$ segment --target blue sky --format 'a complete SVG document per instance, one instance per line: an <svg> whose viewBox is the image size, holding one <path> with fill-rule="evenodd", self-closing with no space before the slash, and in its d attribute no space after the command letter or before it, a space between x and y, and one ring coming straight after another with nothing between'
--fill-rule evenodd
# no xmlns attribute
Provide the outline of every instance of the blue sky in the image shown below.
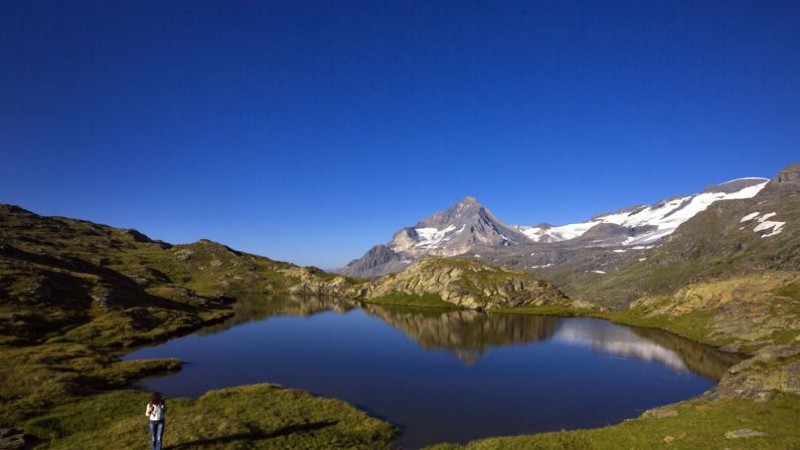
<svg viewBox="0 0 800 450"><path fill-rule="evenodd" d="M0 11L0 202L20 205L41 214L76 217L136 230L177 244L206 237L246 251L301 264L335 267L359 256L373 244L388 241L394 231L472 195L510 224L575 223L596 213L701 190L705 185L745 176L773 176L778 169L800 158L800 5L798 1L521 1L307 1L250 2L172 1L1 1Z"/></svg>

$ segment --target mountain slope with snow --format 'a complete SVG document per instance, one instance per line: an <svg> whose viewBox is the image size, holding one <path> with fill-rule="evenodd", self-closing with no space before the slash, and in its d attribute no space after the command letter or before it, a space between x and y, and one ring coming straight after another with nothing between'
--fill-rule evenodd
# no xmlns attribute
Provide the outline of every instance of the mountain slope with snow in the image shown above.
<svg viewBox="0 0 800 450"><path fill-rule="evenodd" d="M400 229L386 245L378 245L340 270L341 274L358 277L373 277L399 271L423 256L482 258L487 262L523 270L546 271L548 275L567 267L572 271L602 275L620 266L646 257L645 253L674 232L684 223L717 202L752 198L764 189L769 180L765 178L742 178L709 187L697 194L672 197L652 205L637 206L595 216L584 222L557 226L544 223L536 226L508 226L473 198L468 197L447 210L435 213L411 227ZM762 229L770 228L771 232L780 232L780 227L765 218L753 216Z"/></svg>
<svg viewBox="0 0 800 450"><path fill-rule="evenodd" d="M547 243L564 241L580 238L600 224L609 224L624 228L628 235L620 239L618 233L604 233L600 236L595 235L591 237L595 244L603 243L613 245L643 245L652 243L672 233L682 224L717 201L752 198L765 187L769 179L763 178L743 178L710 187L698 194L671 198L652 205L624 209L614 213L595 216L586 222L559 226L537 226L533 227L515 226L515 229L526 235L531 241ZM610 231L617 230L617 227L605 227Z"/></svg>
<svg viewBox="0 0 800 450"><path fill-rule="evenodd" d="M573 283L569 292L584 299L619 308L627 307L630 301L647 296L667 295L692 283L724 279L734 274L794 273L800 269L800 164L793 164L785 168L753 197L716 202L684 223L666 240L645 255L646 259L619 266L613 271L581 286ZM563 284L556 283L563 289Z"/></svg>

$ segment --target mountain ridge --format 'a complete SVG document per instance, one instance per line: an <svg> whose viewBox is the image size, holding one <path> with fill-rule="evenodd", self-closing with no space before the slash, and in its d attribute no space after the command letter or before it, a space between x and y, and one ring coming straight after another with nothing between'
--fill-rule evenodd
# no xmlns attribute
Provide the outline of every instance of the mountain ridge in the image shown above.
<svg viewBox="0 0 800 450"><path fill-rule="evenodd" d="M638 250L651 247L673 233L681 224L718 201L752 198L768 184L769 178L745 177L706 187L697 194L673 196L650 205L639 205L623 208L611 213L594 214L585 222L554 226L544 222L535 226L507 225L473 197L467 197L446 210L437 212L419 221L414 227L405 227L394 233L390 242L374 246L361 257L352 261L336 272L346 276L371 278L400 271L419 258L425 256L464 257L471 252L476 259L486 252L506 256L494 259L495 264L507 265L505 261L513 254L517 262L511 266L518 269L533 269L548 264L555 265L559 262L538 263L534 261L526 266L519 263L530 260L515 249L538 248L534 244L555 244L561 254L571 253L575 248L620 247Z"/></svg>

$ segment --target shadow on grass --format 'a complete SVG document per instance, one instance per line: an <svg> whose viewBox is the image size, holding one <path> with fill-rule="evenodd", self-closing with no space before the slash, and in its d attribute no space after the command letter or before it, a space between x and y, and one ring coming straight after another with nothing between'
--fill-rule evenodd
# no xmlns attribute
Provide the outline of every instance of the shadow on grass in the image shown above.
<svg viewBox="0 0 800 450"><path fill-rule="evenodd" d="M204 446L217 445L230 443L238 441L248 441L268 439L290 435L296 433L313 431L329 427L338 424L338 421L320 421L304 424L290 425L268 433L257 431L253 431L231 435L213 438L202 439L184 443L173 446L166 446L164 450L182 450Z"/></svg>

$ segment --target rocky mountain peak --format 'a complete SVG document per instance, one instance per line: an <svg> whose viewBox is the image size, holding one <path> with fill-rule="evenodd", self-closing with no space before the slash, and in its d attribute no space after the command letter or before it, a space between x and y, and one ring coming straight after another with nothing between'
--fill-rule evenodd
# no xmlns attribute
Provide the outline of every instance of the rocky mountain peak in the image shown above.
<svg viewBox="0 0 800 450"><path fill-rule="evenodd" d="M446 210L437 212L418 222L415 228L427 228L431 227L436 228L445 227L452 224L460 224L486 212L486 208L482 205L473 197L467 197Z"/></svg>
<svg viewBox="0 0 800 450"><path fill-rule="evenodd" d="M450 257L466 253L479 246L509 246L531 242L525 235L502 222L473 197L467 197L446 210L437 212L419 221L415 226L403 228L394 234L391 241L380 252L370 251L361 258L348 264L340 273L351 276L375 276L398 271L417 259L424 256Z"/></svg>
<svg viewBox="0 0 800 450"><path fill-rule="evenodd" d="M777 175L772 181L777 184L784 185L793 185L800 186L800 163L793 163L785 168L781 169Z"/></svg>
<svg viewBox="0 0 800 450"><path fill-rule="evenodd" d="M513 260L515 266L533 268L557 266L564 252L579 253L605 252L623 258L631 252L649 249L661 243L684 223L719 201L748 199L757 196L769 182L766 178L746 177L710 186L696 194L673 196L651 205L639 205L593 216L588 221L557 226L545 223L534 226L508 226L473 197L466 197L446 210L437 212L418 222L415 226L403 228L394 234L391 241L379 252L369 252L339 273L354 276L375 276L398 271L422 256L452 257L472 253L475 258L503 255L501 259ZM800 164L793 164L785 169L769 184L775 185L780 194L800 192Z"/></svg>

